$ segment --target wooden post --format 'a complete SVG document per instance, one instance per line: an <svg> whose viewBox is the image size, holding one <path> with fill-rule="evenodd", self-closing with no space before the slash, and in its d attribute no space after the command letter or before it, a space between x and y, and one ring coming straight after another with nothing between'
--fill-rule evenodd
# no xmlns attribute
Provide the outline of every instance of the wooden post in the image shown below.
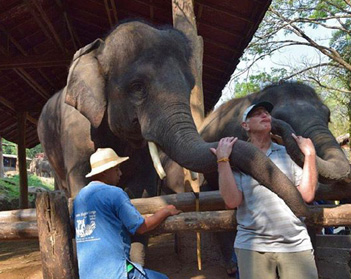
<svg viewBox="0 0 351 279"><path fill-rule="evenodd" d="M18 136L17 157L19 169L20 185L20 191L19 208L24 209L24 208L28 208L28 180L27 175L26 156L26 152L25 148L26 146L25 141L26 123L27 113L25 112L19 112L18 114L17 112L18 132Z"/></svg>
<svg viewBox="0 0 351 279"><path fill-rule="evenodd" d="M0 137L0 177L3 178L5 174L4 168L3 155L3 139L4 138Z"/></svg>
<svg viewBox="0 0 351 279"><path fill-rule="evenodd" d="M191 97L190 102L192 114L195 124L198 129L202 123L204 118L204 101L203 97L202 76L203 47L203 41L202 37L197 35L197 31L196 20L194 10L193 0L172 0L173 26L184 33L190 41L193 49L193 55L191 59L191 67L195 80L195 85L191 93Z"/></svg>
<svg viewBox="0 0 351 279"><path fill-rule="evenodd" d="M40 248L42 261L43 279L74 279L78 278L78 269L73 252L73 234L71 230L70 219L67 202L64 192L60 191L56 191L52 192L43 192L38 194L36 202L36 206L38 229Z"/></svg>

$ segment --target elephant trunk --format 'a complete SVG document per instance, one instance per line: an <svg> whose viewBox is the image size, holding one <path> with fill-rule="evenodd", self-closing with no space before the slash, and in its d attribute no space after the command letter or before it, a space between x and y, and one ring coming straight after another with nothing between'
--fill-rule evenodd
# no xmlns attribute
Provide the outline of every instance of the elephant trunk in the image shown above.
<svg viewBox="0 0 351 279"><path fill-rule="evenodd" d="M231 165L252 176L258 181L277 194L282 198L296 215L301 216L309 216L309 211L300 194L296 188L292 183L275 165L265 154L251 144L243 141L238 140L235 144L230 159ZM180 165L192 171L205 173L217 171L217 165L216 158L209 149L212 147L217 148L218 142L208 143L203 140L197 132L191 116L188 120L188 124L184 123L184 118L179 125L171 125L164 139L158 143L166 154Z"/></svg>
<svg viewBox="0 0 351 279"><path fill-rule="evenodd" d="M325 183L329 183L341 180L346 179L350 173L350 164L333 136L325 126L316 124L309 129L305 130L301 135L307 138L310 138L314 144L317 154L317 167L319 175L319 181ZM272 132L281 136L282 137L288 153L295 162L301 167L303 166L304 157L296 142L291 135L292 133L296 133L289 124L282 120L272 118Z"/></svg>

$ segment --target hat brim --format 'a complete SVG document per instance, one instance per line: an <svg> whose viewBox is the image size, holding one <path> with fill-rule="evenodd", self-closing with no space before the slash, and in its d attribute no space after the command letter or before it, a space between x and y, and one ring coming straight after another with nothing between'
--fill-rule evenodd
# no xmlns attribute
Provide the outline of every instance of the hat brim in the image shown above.
<svg viewBox="0 0 351 279"><path fill-rule="evenodd" d="M121 157L117 160L111 161L99 167L92 169L93 170L84 177L88 178L91 177L95 175L103 172L120 164L125 161L129 159L129 157Z"/></svg>
<svg viewBox="0 0 351 279"><path fill-rule="evenodd" d="M272 111L274 107L272 103L265 101L261 102L260 102L253 105L252 106L248 112L246 112L245 119L243 119L243 122L245 122L250 115L251 112L252 114L252 111L259 107L261 107L265 108L270 114L271 112Z"/></svg>

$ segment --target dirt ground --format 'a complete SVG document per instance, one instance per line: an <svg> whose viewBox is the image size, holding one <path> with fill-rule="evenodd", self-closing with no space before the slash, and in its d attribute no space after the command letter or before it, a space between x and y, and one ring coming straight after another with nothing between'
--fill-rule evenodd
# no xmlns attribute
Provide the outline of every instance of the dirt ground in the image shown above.
<svg viewBox="0 0 351 279"><path fill-rule="evenodd" d="M225 269L219 265L215 263L207 261L202 262L202 270L198 271L198 266L196 260L187 262L183 260L176 254L173 235L169 234L154 237L150 240L147 257L147 268L162 272L169 276L170 279L224 279L231 278L226 275ZM42 279L41 263L38 240L29 240L27 241L12 241L0 242L0 279Z"/></svg>

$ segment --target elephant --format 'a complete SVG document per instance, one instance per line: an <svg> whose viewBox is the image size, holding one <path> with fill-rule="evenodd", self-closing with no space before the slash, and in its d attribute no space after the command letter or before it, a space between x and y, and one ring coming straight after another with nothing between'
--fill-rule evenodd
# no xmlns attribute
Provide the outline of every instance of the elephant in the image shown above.
<svg viewBox="0 0 351 279"><path fill-rule="evenodd" d="M272 134L280 136L274 138L285 145L289 154L294 161L302 167L303 163L303 156L295 141L291 136L292 131L298 135L311 138L315 146L317 154L317 167L319 175L319 182L331 184L320 186L320 190L327 192L324 188L330 186L331 191L337 190L339 195L339 199L350 193L350 190L341 190L346 188L350 178L350 164L336 140L328 128L328 123L330 120L330 111L326 105L324 105L312 87L302 83L296 82L283 82L268 86L261 91L241 98L233 99L221 105L218 109L211 112L205 119L200 128L200 133L204 140L210 142L217 141L224 137L234 136L239 138L240 140L247 141L248 137L245 131L241 126L243 112L250 105L263 101L268 101L274 105L272 112ZM235 233L221 233L218 237L224 260L229 267ZM218 190L218 172L204 173L205 182L201 191L208 190ZM344 188L334 186L341 183L344 185ZM178 169L177 164L173 162L173 168ZM171 172L166 168L166 173ZM256 170L251 170L252 175ZM265 175L271 175L267 171ZM320 196L318 192L315 196Z"/></svg>
<svg viewBox="0 0 351 279"><path fill-rule="evenodd" d="M103 40L99 39L77 51L70 66L66 86L49 99L43 108L38 123L38 136L49 161L55 172L58 187L64 190L68 197L74 197L87 183L85 176L89 171L89 157L99 147L111 147L121 156L127 156L131 158L121 165L122 177L120 184L127 188L133 197L156 194L157 176L151 157L147 150L148 146L156 146L181 166L194 171L204 173L216 170L217 166L216 160L209 148L218 146L216 142L210 143L205 142L198 133L190 111L190 94L194 84L194 78L191 71L190 62L192 55L191 45L183 33L171 28L157 28L143 22L129 21L119 25ZM311 213L287 177L269 160L248 143L238 140L231 156L232 163L247 171L253 169L252 163L257 166L257 170L252 176L283 197L294 212L306 216ZM155 156L155 167L161 172ZM268 177L262 174L268 171L272 174ZM257 164L257 160L265 163Z"/></svg>
<svg viewBox="0 0 351 279"><path fill-rule="evenodd" d="M241 121L243 112L245 108L252 104L263 101L267 101L273 104L274 108L271 113L272 117L272 133L280 136L282 141L286 147L288 153L297 164L302 167L303 163L303 156L291 134L293 132L304 137L311 138L315 146L317 154L317 167L319 175L319 181L323 183L329 184L344 180L349 182L350 176L350 164L335 138L327 127L330 120L330 110L321 100L316 93L313 88L305 84L297 82L283 82L268 86L261 91L241 98L231 100L225 103L206 117L200 129L200 133L205 141L216 141L223 137L230 136L235 136L242 140L247 141L248 139L246 132L241 127ZM210 184L217 189L216 180L210 174L205 175L207 181L211 180Z"/></svg>
<svg viewBox="0 0 351 279"><path fill-rule="evenodd" d="M44 158L40 157L36 158L33 158L33 159L30 164L30 171L34 173L38 176L45 177L51 177L53 176L52 169L48 160Z"/></svg>

